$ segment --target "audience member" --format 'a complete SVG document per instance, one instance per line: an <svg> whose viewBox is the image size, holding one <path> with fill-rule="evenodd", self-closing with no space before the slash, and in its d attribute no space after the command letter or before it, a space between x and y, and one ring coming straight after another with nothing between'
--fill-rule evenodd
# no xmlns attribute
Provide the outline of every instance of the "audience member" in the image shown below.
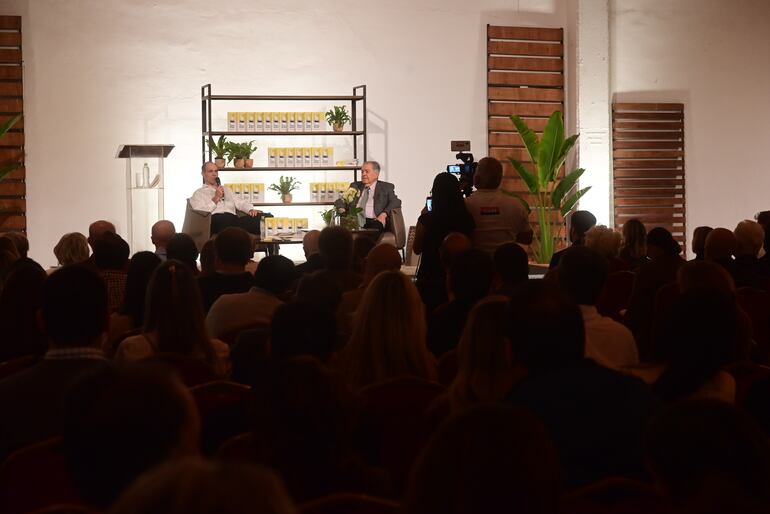
<svg viewBox="0 0 770 514"><path fill-rule="evenodd" d="M313 303L305 302L294 302L280 305L274 312L270 328L271 354L273 359L284 361L294 357L308 355L316 358L323 363L329 363L336 349L336 333L334 316L330 309Z"/></svg>
<svg viewBox="0 0 770 514"><path fill-rule="evenodd" d="M111 510L110 514L209 514L216 512L220 514L296 514L296 510L281 481L274 473L266 469L239 462L210 462L197 459L181 459L157 467L141 476L120 497Z"/></svg>
<svg viewBox="0 0 770 514"><path fill-rule="evenodd" d="M93 250L95 242L102 237L105 233L113 233L113 234L117 232L113 223L105 220L97 220L89 225L89 229L88 242L92 249Z"/></svg>
<svg viewBox="0 0 770 514"><path fill-rule="evenodd" d="M28 258L29 242L25 234L21 232L14 231L10 231L2 234L2 236L7 238L11 240L15 247L20 259L25 260Z"/></svg>
<svg viewBox="0 0 770 514"><path fill-rule="evenodd" d="M107 285L108 297L108 305L110 313L115 312L122 303L125 295L126 279L126 270L130 253L129 245L117 234L110 232L106 232L93 243L93 263Z"/></svg>
<svg viewBox="0 0 770 514"><path fill-rule="evenodd" d="M441 266L440 255L440 248L445 238L451 233L458 232L470 238L475 226L473 218L466 208L458 180L451 173L440 173L434 179L432 189L432 210L424 209L417 222L412 249L415 255L421 255L416 277L416 283L428 313L446 300L446 281L445 268Z"/></svg>
<svg viewBox="0 0 770 514"><path fill-rule="evenodd" d="M215 273L211 274L203 273L197 280L203 300L204 311L208 312L212 305L221 295L247 292L254 284L254 276L244 269L253 254L251 238L248 232L240 228L234 227L229 227L220 231L214 240L215 254Z"/></svg>
<svg viewBox="0 0 770 514"><path fill-rule="evenodd" d="M364 271L364 265L366 257L376 244L376 242L370 237L362 236L360 237L356 237L353 241L352 264L351 269L355 272L362 275Z"/></svg>
<svg viewBox="0 0 770 514"><path fill-rule="evenodd" d="M450 301L436 308L429 316L427 341L429 350L437 357L456 347L462 334L466 319L470 311L476 303L490 292L493 276L493 265L489 254L480 250L467 250L454 256L451 263L447 279Z"/></svg>
<svg viewBox="0 0 770 514"><path fill-rule="evenodd" d="M62 236L54 248L53 252L57 260L59 267L80 263L87 261L89 257L89 247L87 238L82 234L78 232L68 233ZM49 274L58 268L53 268L48 270Z"/></svg>
<svg viewBox="0 0 770 514"><path fill-rule="evenodd" d="M646 385L640 380L599 365L590 359L585 359L585 334L580 309L550 283L530 281L522 286L517 294L512 297L507 316L506 333L512 344L514 362L523 367L528 376L514 387L508 398L511 402L528 406L540 417L549 430L560 453L570 487L582 485L610 476L640 477L643 473L641 442L642 430L647 420L657 408L657 402Z"/></svg>
<svg viewBox="0 0 770 514"><path fill-rule="evenodd" d="M619 253L622 240L622 235L603 225L595 225L586 232L584 245L589 248L599 253L607 262L609 269L609 273L621 271L627 271L631 269L627 263L619 257Z"/></svg>
<svg viewBox="0 0 770 514"><path fill-rule="evenodd" d="M43 356L48 345L45 335L41 332L37 319L37 312L40 306L42 288L47 275L43 269L33 261L28 259L21 264L16 264L10 272L0 293L0 333L2 333L2 343L0 343L0 362L27 355Z"/></svg>
<svg viewBox="0 0 770 514"><path fill-rule="evenodd" d="M578 210L573 212L569 217L568 225L569 229L568 235L571 245L580 245L584 244L585 236L589 229L593 227L596 223L596 217L589 211ZM555 268L558 264L564 250L562 250L553 254L549 268Z"/></svg>
<svg viewBox="0 0 770 514"><path fill-rule="evenodd" d="M296 301L309 303L326 308L334 312L339 306L343 293L340 284L336 282L334 274L323 273L324 269L320 271L305 275L299 282L297 288L294 299Z"/></svg>
<svg viewBox="0 0 770 514"><path fill-rule="evenodd" d="M19 260L19 256L14 244L10 239L0 236L0 291L1 291L6 278L15 263Z"/></svg>
<svg viewBox="0 0 770 514"><path fill-rule="evenodd" d="M647 259L646 239L647 231L645 226L639 219L633 218L627 220L623 223L622 234L622 244L619 254L619 258L625 262L631 270L635 269L646 263Z"/></svg>
<svg viewBox="0 0 770 514"><path fill-rule="evenodd" d="M761 211L754 216L756 220L764 230L765 237L763 247L764 254L760 258L760 263L763 275L770 276L770 211Z"/></svg>
<svg viewBox="0 0 770 514"><path fill-rule="evenodd" d="M200 435L200 421L192 397L176 375L168 370L144 364L102 369L85 376L73 386L64 400L63 448L78 491L84 500L98 509L106 510L133 481L145 472L165 461L197 454Z"/></svg>
<svg viewBox="0 0 770 514"><path fill-rule="evenodd" d="M721 264L729 268L733 257L737 251L738 247L738 243L732 231L721 227L716 228L709 232L705 242L705 258Z"/></svg>
<svg viewBox="0 0 770 514"><path fill-rule="evenodd" d="M745 219L739 223L733 231L737 244L733 266L733 276L737 287L751 287L763 290L767 284L768 279L758 257L759 253L763 246L765 237L764 231L759 223Z"/></svg>
<svg viewBox="0 0 770 514"><path fill-rule="evenodd" d="M492 288L496 294L507 295L512 294L516 287L528 280L529 276L529 268L527 252L518 243L506 243L497 247L493 255L494 273L493 284Z"/></svg>
<svg viewBox="0 0 770 514"><path fill-rule="evenodd" d="M436 379L435 360L426 347L426 330L424 309L417 290L408 277L397 271L380 272L369 285L354 318L350 340L340 353L340 367L352 387L356 389L402 375L411 375L428 379Z"/></svg>
<svg viewBox="0 0 770 514"><path fill-rule="evenodd" d="M175 226L171 221L165 220L161 220L152 225L151 230L151 241L156 248L155 253L163 261L165 261L167 257L167 247L171 238L176 232Z"/></svg>
<svg viewBox="0 0 770 514"><path fill-rule="evenodd" d="M475 192L464 201L468 211L474 219L475 227L472 236L474 248L487 252L491 256L500 245L508 243L519 243L529 245L532 241L532 230L528 220L528 213L520 201L504 192L500 187L503 175L502 163L493 157L486 157L479 160L474 177Z"/></svg>
<svg viewBox="0 0 770 514"><path fill-rule="evenodd" d="M710 400L693 400L678 403L667 408L651 421L646 432L646 461L659 489L668 495L679 513L715 514L729 512L756 514L770 511L770 447L764 433L745 412L722 402Z"/></svg>
<svg viewBox="0 0 770 514"><path fill-rule="evenodd" d="M187 234L182 233L178 233L171 236L166 247L167 258L179 261L187 265L196 277L200 274L197 265L197 261L199 254L197 247L192 237Z"/></svg>
<svg viewBox="0 0 770 514"><path fill-rule="evenodd" d="M701 260L705 259L705 248L706 240L713 228L708 226L700 226L695 228L691 245L691 248L695 256L693 260Z"/></svg>
<svg viewBox="0 0 770 514"><path fill-rule="evenodd" d="M309 230L303 237L303 249L306 260L307 261L298 265L295 267L298 277L320 270L323 266L319 251L319 240L321 232L317 230Z"/></svg>
<svg viewBox="0 0 770 514"><path fill-rule="evenodd" d="M216 273L216 250L214 242L214 237L205 242L202 247L200 253L200 276L210 276Z"/></svg>
<svg viewBox="0 0 770 514"><path fill-rule="evenodd" d="M561 289L580 307L585 331L585 356L609 368L618 369L639 364L639 357L635 341L630 330L623 325L598 313L596 304L602 292L608 276L608 264L604 257L587 245L583 247L573 246L565 251L559 264L557 278Z"/></svg>
<svg viewBox="0 0 770 514"><path fill-rule="evenodd" d="M283 303L282 297L288 290L295 276L295 270L292 261L282 255L275 255L262 258L254 278L255 286L245 293L224 294L217 299L211 307L206 317L206 328L210 337L234 339L239 331L257 326L268 327L276 308Z"/></svg>
<svg viewBox="0 0 770 514"><path fill-rule="evenodd" d="M229 349L227 345L215 339L209 339L204 324L204 316L199 292L191 272L186 266L177 261L167 260L154 271L148 285L146 309L141 334L127 338L119 345L115 358L119 361L135 361L148 358L158 353L170 353L199 359L209 364L220 376L226 376L228 371Z"/></svg>
<svg viewBox="0 0 770 514"><path fill-rule="evenodd" d="M444 423L433 436L413 467L412 478L406 497L404 512L411 514L464 514L518 512L532 514L546 514L556 512L562 488L562 472L558 455L543 423L529 411L523 408L498 405L485 405L466 411Z"/></svg>
<svg viewBox="0 0 770 514"><path fill-rule="evenodd" d="M353 246L353 239L351 233L345 228L338 226L331 226L323 229L320 234L318 243L321 260L323 264L323 269L317 271L312 274L313 277L323 277L334 283L342 293L355 289L361 284L361 275L351 270ZM307 279L311 274L302 279Z"/></svg>
<svg viewBox="0 0 770 514"><path fill-rule="evenodd" d="M106 288L102 280L93 272L82 267L70 266L54 272L43 284L40 311L42 328L49 340L49 349L39 363L0 381L0 412L6 413L0 427L0 459L16 448L54 436L61 432L61 419L59 407L64 391L74 383L80 373L103 367L107 364L100 348L102 337L106 330L108 317Z"/></svg>

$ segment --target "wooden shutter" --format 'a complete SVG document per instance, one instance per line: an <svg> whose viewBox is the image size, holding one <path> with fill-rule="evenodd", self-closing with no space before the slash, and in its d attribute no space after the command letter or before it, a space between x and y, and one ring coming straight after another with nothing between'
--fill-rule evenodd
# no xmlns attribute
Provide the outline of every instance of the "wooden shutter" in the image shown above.
<svg viewBox="0 0 770 514"><path fill-rule="evenodd" d="M626 219L636 218L642 221L648 229L660 226L670 231L676 239L686 248L685 215L684 104L668 103L614 103L612 122L614 208L615 226L621 228Z"/></svg>
<svg viewBox="0 0 770 514"><path fill-rule="evenodd" d="M23 111L22 60L21 35L21 16L0 16L0 121L4 121ZM0 231L26 231L25 169L23 167L7 175L0 183ZM24 162L24 119L14 125L11 131L0 139L0 166L15 162Z"/></svg>

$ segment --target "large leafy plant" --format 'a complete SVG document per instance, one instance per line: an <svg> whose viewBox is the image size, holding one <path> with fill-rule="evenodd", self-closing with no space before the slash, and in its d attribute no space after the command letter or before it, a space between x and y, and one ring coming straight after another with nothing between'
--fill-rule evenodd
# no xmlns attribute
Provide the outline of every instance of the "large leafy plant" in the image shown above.
<svg viewBox="0 0 770 514"><path fill-rule="evenodd" d="M213 138L209 138L208 145L211 150L215 155L216 159L224 159L227 153L229 143L223 134L215 142Z"/></svg>
<svg viewBox="0 0 770 514"><path fill-rule="evenodd" d="M23 114L19 114L10 118L0 126L0 139L22 118ZM0 180L10 173L22 167L22 162L13 162L6 165L0 166Z"/></svg>
<svg viewBox="0 0 770 514"><path fill-rule="evenodd" d="M523 197L510 192L506 192L517 197L524 205L528 212L535 211L539 229L534 235L532 248L535 259L538 263L549 263L563 228L563 223L559 223L555 235L552 214L558 212L563 218L575 207L578 201L591 187L587 187L573 192L576 183L585 170L581 168L575 169L559 179L559 172L569 153L578 139L578 134L565 138L562 112L556 111L550 117L541 137L537 136L519 116L513 115L511 119L523 141L534 167L532 172L528 171L522 163L509 157L509 160L523 180L534 199L534 209Z"/></svg>

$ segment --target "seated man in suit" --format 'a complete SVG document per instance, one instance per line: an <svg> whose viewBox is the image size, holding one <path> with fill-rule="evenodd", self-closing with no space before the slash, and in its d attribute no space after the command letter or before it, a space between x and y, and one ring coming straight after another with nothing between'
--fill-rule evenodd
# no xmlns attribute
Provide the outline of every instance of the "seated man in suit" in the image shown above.
<svg viewBox="0 0 770 514"><path fill-rule="evenodd" d="M401 200L395 195L394 184L378 180L381 168L379 163L375 161L366 161L361 168L361 180L351 183L349 187L357 189L360 193L358 207L364 209L362 213L365 220L363 227L384 230L387 221L387 217L391 215L392 210L401 207ZM343 206L340 199L335 203L335 207L339 208Z"/></svg>
<svg viewBox="0 0 770 514"><path fill-rule="evenodd" d="M203 186L194 192L189 201L192 209L211 213L211 235L216 234L227 227L234 226L239 227L253 234L260 235L259 217L260 211L253 208L251 202L236 197L230 189L219 182L218 173L218 168L214 162L206 162L202 167ZM241 219L237 215L237 209L250 215Z"/></svg>

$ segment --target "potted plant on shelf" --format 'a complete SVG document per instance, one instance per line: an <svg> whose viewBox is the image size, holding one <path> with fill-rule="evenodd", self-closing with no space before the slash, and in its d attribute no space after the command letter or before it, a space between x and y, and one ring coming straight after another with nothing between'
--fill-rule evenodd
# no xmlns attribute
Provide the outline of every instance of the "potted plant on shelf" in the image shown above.
<svg viewBox="0 0 770 514"><path fill-rule="evenodd" d="M244 164L245 168L253 168L253 160L251 157L254 152L258 147L254 145L254 141L250 141L242 144L242 151L244 159Z"/></svg>
<svg viewBox="0 0 770 514"><path fill-rule="evenodd" d="M325 113L326 120L332 127L334 132L342 132L345 124L351 121L351 119L347 111L345 106L335 106Z"/></svg>
<svg viewBox="0 0 770 514"><path fill-rule="evenodd" d="M214 153L215 157L214 161L216 165L220 169L226 166L226 157L228 149L230 142L226 140L225 136L221 135L216 142L211 138L209 138L208 143L209 149Z"/></svg>
<svg viewBox="0 0 770 514"><path fill-rule="evenodd" d="M233 167L240 169L244 168L244 149L243 144L234 142L227 142L227 155L229 160L233 163Z"/></svg>
<svg viewBox="0 0 770 514"><path fill-rule="evenodd" d="M297 181L294 177L288 177L280 176L278 184L272 184L269 186L269 190L277 192L281 197L282 203L291 203L292 199L291 192L298 189L301 182Z"/></svg>
<svg viewBox="0 0 770 514"><path fill-rule="evenodd" d="M513 115L511 119L523 141L534 167L532 172L528 171L522 163L509 157L510 162L523 180L535 203L534 207L539 228L535 233L532 248L536 263L549 263L564 226L563 220L553 220L553 214L558 213L562 219L575 207L578 201L591 187L572 192L578 180L585 170L580 167L566 174L563 178L559 178L559 171L578 138L577 134L565 139L562 112L556 111L550 117L541 137L537 136L519 116ZM528 211L532 212L529 203L522 197L510 191L503 191L520 200ZM554 225L559 227L554 235Z"/></svg>

